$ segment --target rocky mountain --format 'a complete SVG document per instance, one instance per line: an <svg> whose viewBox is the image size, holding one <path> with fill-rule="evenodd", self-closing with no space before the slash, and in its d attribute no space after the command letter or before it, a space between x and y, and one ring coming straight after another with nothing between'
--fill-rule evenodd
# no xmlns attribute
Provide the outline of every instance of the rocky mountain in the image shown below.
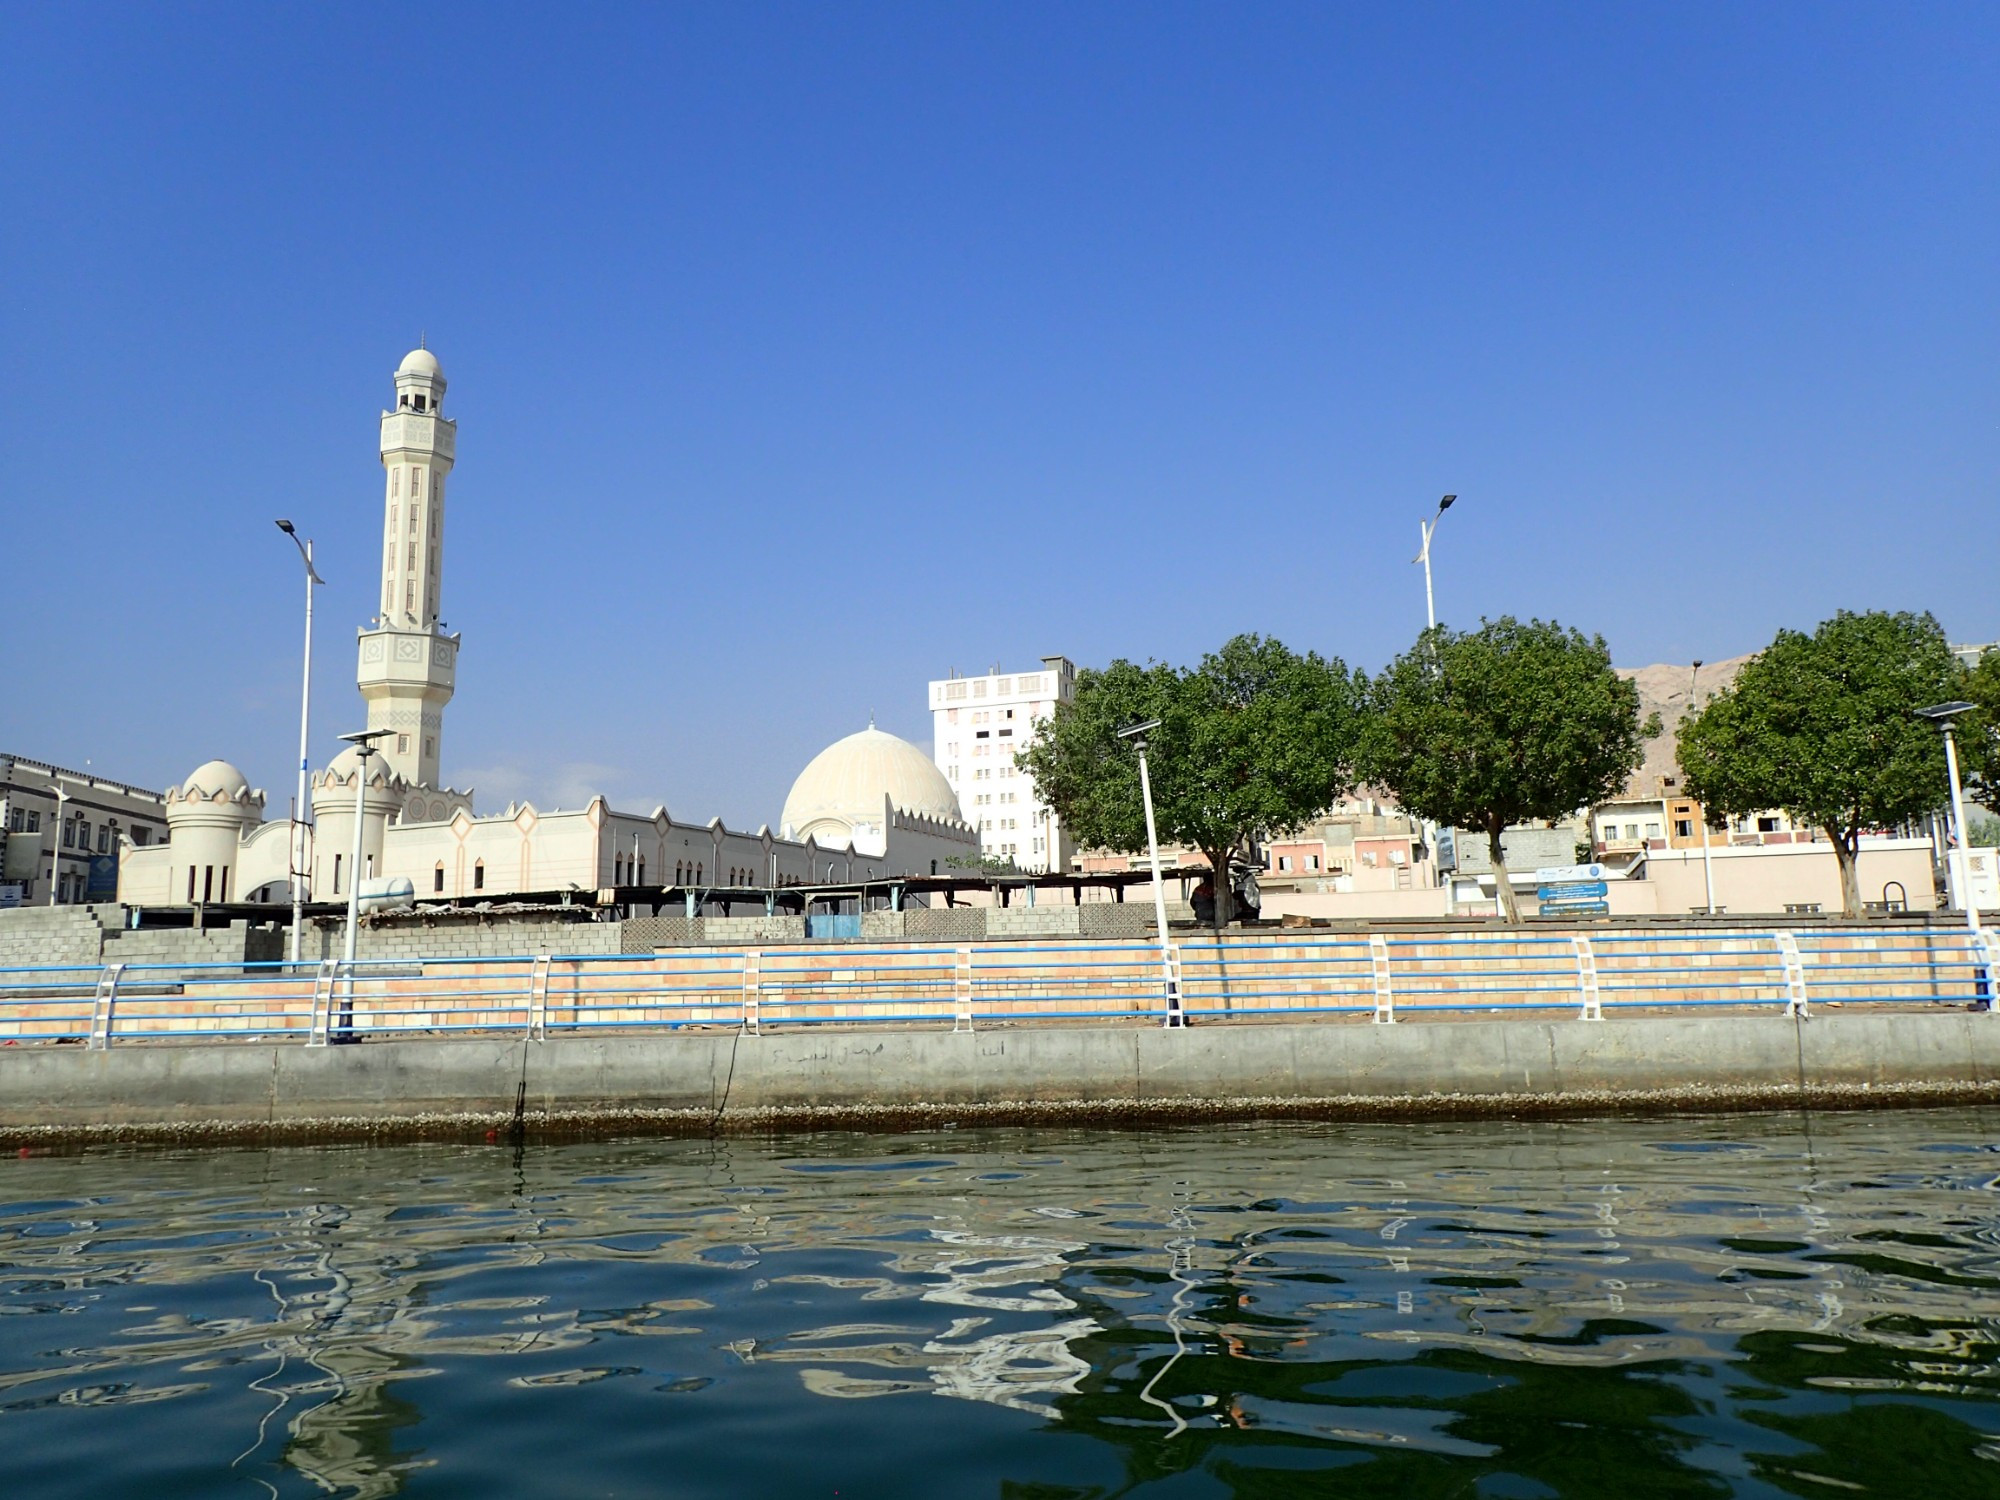
<svg viewBox="0 0 2000 1500"><path fill-rule="evenodd" d="M1680 773L1674 756L1679 725L1692 709L1690 700L1691 668L1685 664L1654 664L1636 669L1618 668L1619 675L1635 682L1639 690L1641 720L1657 711L1662 721L1662 734L1646 743L1646 759L1627 785L1627 796L1656 797L1662 794L1664 778L1673 777L1677 784ZM1722 661L1704 663L1693 685L1703 702L1733 681L1755 652Z"/></svg>

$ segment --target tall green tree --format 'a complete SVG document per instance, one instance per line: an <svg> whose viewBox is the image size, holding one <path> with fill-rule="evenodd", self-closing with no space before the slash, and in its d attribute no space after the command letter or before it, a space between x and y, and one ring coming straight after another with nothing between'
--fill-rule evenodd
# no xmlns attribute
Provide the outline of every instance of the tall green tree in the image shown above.
<svg viewBox="0 0 2000 1500"><path fill-rule="evenodd" d="M1637 687L1614 672L1604 640L1552 623L1503 617L1462 633L1435 626L1368 685L1362 778L1389 789L1406 810L1437 823L1485 833L1506 920L1521 921L1500 837L1509 825L1566 816L1615 796L1642 760L1644 739L1658 732L1657 718L1642 725Z"/></svg>
<svg viewBox="0 0 2000 1500"><path fill-rule="evenodd" d="M1964 716L1957 725L1962 771L1970 795L1988 807L2000 810L2000 648L1986 650L1963 679L1963 696L1977 705L1978 712Z"/></svg>
<svg viewBox="0 0 2000 1500"><path fill-rule="evenodd" d="M1826 834L1838 860L1844 912L1852 918L1863 911L1856 862L1862 831L1893 827L1942 806L1948 796L1941 734L1914 711L1960 695L1965 678L1938 624L1929 614L1842 611L1809 634L1786 629L1680 732L1678 755L1689 793L1715 813L1737 817L1775 806Z"/></svg>
<svg viewBox="0 0 2000 1500"><path fill-rule="evenodd" d="M1117 731L1154 718L1162 723L1149 737L1148 759L1159 838L1199 849L1218 873L1216 924L1230 920L1229 859L1253 834L1293 832L1351 790L1358 715L1358 682L1340 660L1293 652L1275 639L1242 634L1189 669L1117 660L1104 669L1079 671L1073 701L1063 703L1016 763L1033 777L1038 794L1082 845L1143 852L1146 836L1136 753Z"/></svg>

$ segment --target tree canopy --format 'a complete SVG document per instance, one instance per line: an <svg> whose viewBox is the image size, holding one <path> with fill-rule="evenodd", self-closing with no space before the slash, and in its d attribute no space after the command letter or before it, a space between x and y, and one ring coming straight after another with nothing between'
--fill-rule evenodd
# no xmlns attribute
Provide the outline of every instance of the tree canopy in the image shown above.
<svg viewBox="0 0 2000 1500"><path fill-rule="evenodd" d="M1745 666L1733 684L1682 728L1677 749L1689 792L1714 813L1736 817L1774 806L1825 833L1837 853L1846 915L1859 916L1862 908L1856 865L1860 834L1904 823L1942 805L1948 792L1941 734L1914 711L1961 695L1966 680L1938 623L1928 614L1842 611L1809 634L1781 629L1771 646Z"/></svg>
<svg viewBox="0 0 2000 1500"><path fill-rule="evenodd" d="M1637 685L1614 672L1605 641L1555 623L1502 617L1463 633L1436 626L1366 686L1367 721L1360 767L1363 779L1387 788L1407 811L1436 823L1485 833L1504 913L1509 921L1520 920L1501 841L1502 832L1512 824L1564 817L1617 795L1643 758L1643 740L1658 731L1657 720L1642 725Z"/></svg>
<svg viewBox="0 0 2000 1500"><path fill-rule="evenodd" d="M1199 848L1217 872L1217 923L1229 921L1228 857L1256 832L1287 833L1308 822L1351 789L1358 716L1358 683L1340 660L1293 652L1274 639L1242 634L1189 669L1117 660L1102 670L1079 671L1073 701L1061 704L1016 764L1033 776L1038 794L1080 843L1135 853L1147 848L1136 753L1117 731L1154 718L1162 723L1149 737L1148 759L1159 838Z"/></svg>

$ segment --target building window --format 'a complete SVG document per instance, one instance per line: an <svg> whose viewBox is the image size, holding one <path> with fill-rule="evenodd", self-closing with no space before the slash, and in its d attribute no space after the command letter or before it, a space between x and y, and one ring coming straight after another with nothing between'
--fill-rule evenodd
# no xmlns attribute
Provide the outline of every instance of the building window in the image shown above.
<svg viewBox="0 0 2000 1500"><path fill-rule="evenodd" d="M338 895L341 891L342 869L343 856L337 852L334 856L333 869L333 894Z"/></svg>
<svg viewBox="0 0 2000 1500"><path fill-rule="evenodd" d="M406 612L414 609L414 582L406 582L405 589L405 600L404 607Z"/></svg>
<svg viewBox="0 0 2000 1500"><path fill-rule="evenodd" d="M434 866L433 879L433 893L441 893L444 889L445 870L440 861Z"/></svg>
<svg viewBox="0 0 2000 1500"><path fill-rule="evenodd" d="M1286 855L1280 855L1278 861L1278 868L1281 873L1289 873L1292 868L1292 860L1290 856Z"/></svg>
<svg viewBox="0 0 2000 1500"><path fill-rule="evenodd" d="M1677 838L1687 838L1692 837L1692 821L1688 819L1677 819L1674 824L1674 833Z"/></svg>
<svg viewBox="0 0 2000 1500"><path fill-rule="evenodd" d="M483 890L485 872L483 861L476 861L473 870L473 890Z"/></svg>
<svg viewBox="0 0 2000 1500"><path fill-rule="evenodd" d="M409 736L405 733L399 733L397 736L397 749L398 753L407 753L409 748Z"/></svg>
<svg viewBox="0 0 2000 1500"><path fill-rule="evenodd" d="M1757 820L1757 832L1762 833L1769 833L1779 831L1779 819L1774 816L1759 816Z"/></svg>
<svg viewBox="0 0 2000 1500"><path fill-rule="evenodd" d="M187 890L186 900L192 905L195 897L195 886L196 874L194 866L190 865L188 869Z"/></svg>
<svg viewBox="0 0 2000 1500"><path fill-rule="evenodd" d="M391 485L390 493L393 498L399 496L399 488L400 468L392 467L390 471ZM392 526L395 519L395 511L392 506L391 517Z"/></svg>
<svg viewBox="0 0 2000 1500"><path fill-rule="evenodd" d="M1311 872L1317 872L1321 867L1320 857L1316 855L1307 855L1306 869Z"/></svg>
<svg viewBox="0 0 2000 1500"><path fill-rule="evenodd" d="M420 468L411 468L411 494L414 499L421 497L423 490L423 475L424 471ZM413 509L413 522L414 520L414 507Z"/></svg>

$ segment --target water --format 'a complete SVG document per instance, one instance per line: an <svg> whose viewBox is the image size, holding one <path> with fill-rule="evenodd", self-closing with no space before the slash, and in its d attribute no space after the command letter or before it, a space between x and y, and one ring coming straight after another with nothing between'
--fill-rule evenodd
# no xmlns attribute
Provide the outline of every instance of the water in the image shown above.
<svg viewBox="0 0 2000 1500"><path fill-rule="evenodd" d="M9 1496L601 1496L1359 1497L2000 1496L2000 1166L1991 1111L1569 1123L1249 1127L1140 1134L1017 1131L565 1145L94 1152L0 1162L0 1493Z"/></svg>

